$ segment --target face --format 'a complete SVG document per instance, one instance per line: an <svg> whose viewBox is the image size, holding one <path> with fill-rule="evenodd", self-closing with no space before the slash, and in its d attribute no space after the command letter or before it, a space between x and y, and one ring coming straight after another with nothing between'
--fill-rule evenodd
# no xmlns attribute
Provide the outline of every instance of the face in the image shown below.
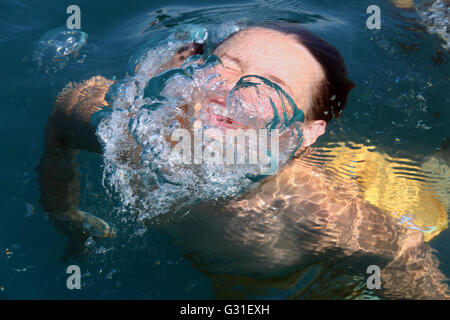
<svg viewBox="0 0 450 320"><path fill-rule="evenodd" d="M220 58L223 64L221 75L229 88L233 87L241 77L248 75L260 75L277 84L292 97L298 108L302 110L306 116L310 113L313 95L324 77L324 73L320 65L304 46L300 44L294 36L263 28L251 28L237 33L217 48L214 53ZM313 144L320 135L324 133L326 122L321 120L307 121L303 124L303 148Z"/></svg>
<svg viewBox="0 0 450 320"><path fill-rule="evenodd" d="M218 47L214 53L221 60L221 64L212 56L210 61L184 61L186 70L192 62L191 77L160 74L145 90L145 99L136 99L134 90L116 90L123 101L135 101L130 113L123 112L117 107L103 125L99 126L98 133L104 145L105 172L111 185L117 186L123 202L132 205L145 217L150 213L161 214L180 205L188 207L202 201L208 202L228 199L247 190L254 185L253 177L260 179L261 175L272 174L273 163L264 163L233 165L223 162L218 165L210 165L201 159L196 163L196 153L203 157L216 145L207 140L206 127L223 132L223 128L267 128L268 121L280 122L274 113L291 112L286 118L294 119L294 109L286 107L285 96L275 87L265 81L261 86L240 86L239 81L245 76L260 76L280 86L294 101L296 105L306 116L310 112L313 93L324 77L321 67L311 55L295 38L274 31L254 28L239 32ZM282 166L291 160L292 152L298 151L298 136L286 130L280 134L278 147L269 137L265 154ZM325 121L299 121L292 123L289 128L301 125L301 138L304 147L314 143L315 139L322 134L325 127ZM131 139L137 141L136 163L123 161L122 154L129 155ZM173 160L173 151L180 152L187 155L187 162L180 163ZM238 150L250 159L250 153L245 146ZM272 157L273 148L279 149L278 157ZM244 141L249 147L255 143L249 138ZM198 119L204 125L196 129L195 124ZM202 138L196 139L195 134L203 130ZM212 153L220 157L215 148ZM186 138L181 133L192 134ZM162 96L168 99L152 99ZM175 131L181 134L174 138ZM281 100L282 108L278 108Z"/></svg>

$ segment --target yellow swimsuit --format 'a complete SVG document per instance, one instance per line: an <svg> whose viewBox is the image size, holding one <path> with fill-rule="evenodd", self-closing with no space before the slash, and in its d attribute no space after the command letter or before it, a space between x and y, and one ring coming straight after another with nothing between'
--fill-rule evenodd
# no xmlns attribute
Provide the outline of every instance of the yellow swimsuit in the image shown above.
<svg viewBox="0 0 450 320"><path fill-rule="evenodd" d="M346 175L356 182L360 196L370 203L384 210L391 215L401 224L408 228L421 230L424 234L426 242L447 228L447 212L449 208L450 172L448 165L431 156L427 161L420 165L407 158L393 158L384 153L375 152L374 147L357 144L350 147L342 143L334 143L321 148L320 153L326 153L330 160L324 165Z"/></svg>

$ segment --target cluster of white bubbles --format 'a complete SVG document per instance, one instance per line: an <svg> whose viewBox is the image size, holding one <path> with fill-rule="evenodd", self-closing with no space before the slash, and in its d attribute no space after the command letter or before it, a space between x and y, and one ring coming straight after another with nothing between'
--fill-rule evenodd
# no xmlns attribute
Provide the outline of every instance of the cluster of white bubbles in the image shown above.
<svg viewBox="0 0 450 320"><path fill-rule="evenodd" d="M433 1L422 1L416 2L416 10L423 22L426 26L428 32L436 34L440 36L443 41L443 47L448 50L450 47L450 31L448 27L449 25L449 18L450 6L448 1L442 0L437 0Z"/></svg>
<svg viewBox="0 0 450 320"><path fill-rule="evenodd" d="M170 69L155 76L156 71L173 57L179 47L185 45L187 41L201 42L206 40L206 31L191 27L191 37L179 38L173 36L145 52L136 62L134 75L115 83L106 96L113 108L98 113L92 120L97 122L97 134L103 146L105 187L113 189L119 195L123 211L143 222L170 212L169 218L181 216L189 212L189 208L199 203L223 203L255 187L266 177L270 163L218 164L205 162L197 163L180 163L173 156L174 143L171 138L176 129L205 130L213 126L206 118L217 105L211 104L208 113L198 104L222 96L227 103L221 112L248 128L259 129L279 130L278 166L270 174L276 173L277 169L290 160L302 142L300 125L303 121L303 113L280 87L266 79L255 75L243 77L231 90L225 90L220 72L222 66L218 57L211 55L207 57L197 55L190 58L178 69ZM268 143L267 158L273 162L270 143ZM195 129L193 123L198 120L202 121L202 127ZM241 151L234 149L234 153Z"/></svg>

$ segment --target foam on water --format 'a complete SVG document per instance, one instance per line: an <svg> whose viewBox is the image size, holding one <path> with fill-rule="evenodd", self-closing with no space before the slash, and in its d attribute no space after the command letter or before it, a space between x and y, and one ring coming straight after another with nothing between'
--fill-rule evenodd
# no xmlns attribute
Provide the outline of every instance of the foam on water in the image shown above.
<svg viewBox="0 0 450 320"><path fill-rule="evenodd" d="M177 217L189 211L189 207L201 202L222 203L254 187L269 174L276 173L279 167L289 161L301 144L301 124L303 120L303 113L279 86L264 78L256 75L245 76L232 88L228 87L221 75L222 65L220 59L213 55L208 57L194 56L188 59L180 69L171 69L155 75L156 71L173 57L177 49L187 40L191 40L190 36L180 39L172 38L143 53L140 58L134 60L134 75L120 81L112 87L107 97L113 107L108 116L99 121L97 132L104 149L104 183L119 194L123 211L134 212L139 221L146 220L170 211ZM245 152L245 163L233 164L202 159L199 163L194 160L188 163L180 162L173 152L174 146L185 140L172 138L180 128L190 133L190 148L193 155L200 146L200 155L216 153L217 136L211 136L211 132L226 134L229 129L241 129L268 130L267 145L262 152L266 162L250 163L250 152ZM223 154L231 147L236 160L238 153L251 148L256 140L244 139L244 144L235 149L234 140L232 145L224 144ZM269 141L270 133L279 130L277 151ZM204 137L200 141L195 137ZM225 124L219 119L226 119Z"/></svg>

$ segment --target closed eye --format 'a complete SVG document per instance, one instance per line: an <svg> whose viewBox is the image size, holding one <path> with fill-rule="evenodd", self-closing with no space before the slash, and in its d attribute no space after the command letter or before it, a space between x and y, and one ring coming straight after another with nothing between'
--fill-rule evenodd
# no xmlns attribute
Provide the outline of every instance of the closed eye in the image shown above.
<svg viewBox="0 0 450 320"><path fill-rule="evenodd" d="M236 72L240 72L240 70L234 68L228 67L225 66L225 69L231 70Z"/></svg>
<svg viewBox="0 0 450 320"><path fill-rule="evenodd" d="M224 68L237 72L241 72L242 71L240 65L241 65L241 61L239 58L231 56L225 53L220 57L224 66ZM291 95L292 95L292 91L290 87L281 79L273 75L269 74L268 74L263 75L263 76L280 86L284 91Z"/></svg>
<svg viewBox="0 0 450 320"><path fill-rule="evenodd" d="M224 66L225 69L233 70L234 71L239 72L242 70L239 68L240 67L232 63L228 64L229 63L225 63Z"/></svg>
<svg viewBox="0 0 450 320"><path fill-rule="evenodd" d="M222 58L222 61L224 68L238 72L241 72L241 69L239 64L239 60L236 58L229 57L228 55L224 55Z"/></svg>
<svg viewBox="0 0 450 320"><path fill-rule="evenodd" d="M284 91L291 95L292 95L292 91L291 89L284 81L277 77L269 74L266 74L265 77L282 88Z"/></svg>

